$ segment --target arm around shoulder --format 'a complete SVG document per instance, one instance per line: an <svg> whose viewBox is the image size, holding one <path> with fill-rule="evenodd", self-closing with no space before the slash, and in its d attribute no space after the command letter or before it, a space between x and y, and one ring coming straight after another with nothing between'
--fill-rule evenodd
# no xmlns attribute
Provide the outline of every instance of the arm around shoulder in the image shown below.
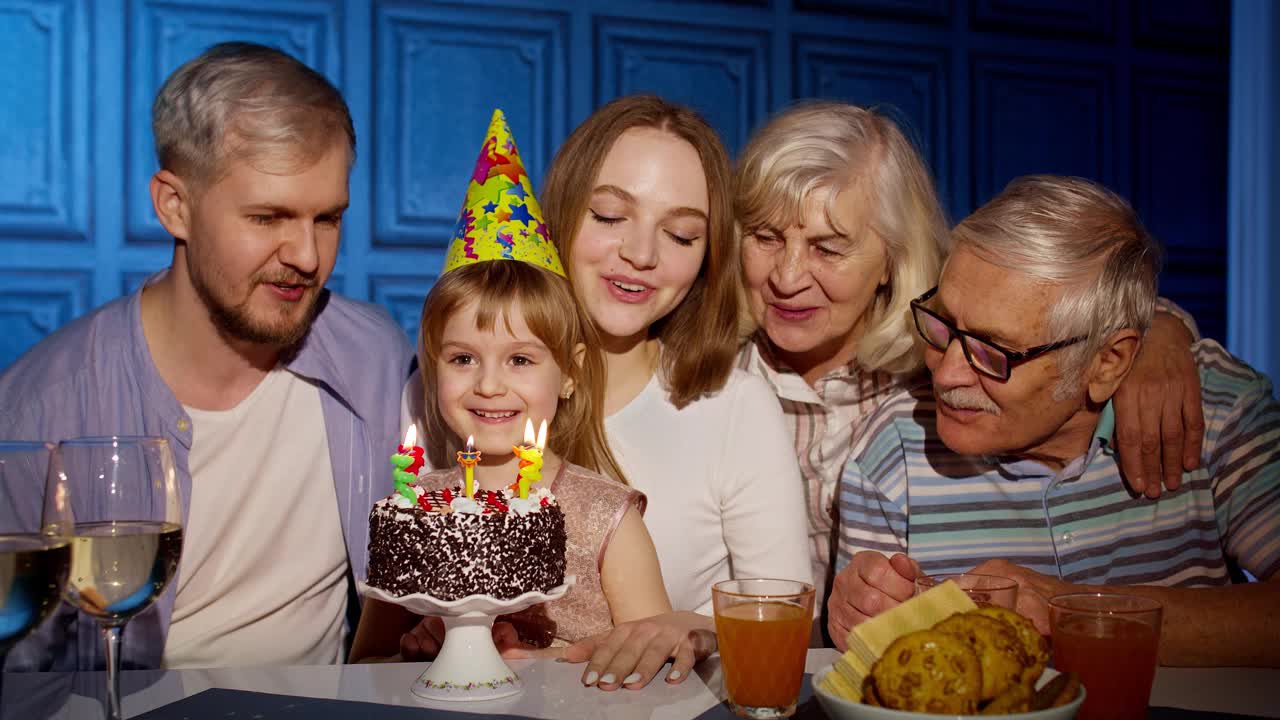
<svg viewBox="0 0 1280 720"><path fill-rule="evenodd" d="M1158 497L1163 487L1175 491L1180 485L1183 471L1198 467L1205 426L1201 402L1200 380L1191 345L1198 339L1194 319L1170 302L1168 307L1156 314L1127 375L1113 396L1116 424L1116 442L1125 479L1133 489L1152 498Z"/></svg>

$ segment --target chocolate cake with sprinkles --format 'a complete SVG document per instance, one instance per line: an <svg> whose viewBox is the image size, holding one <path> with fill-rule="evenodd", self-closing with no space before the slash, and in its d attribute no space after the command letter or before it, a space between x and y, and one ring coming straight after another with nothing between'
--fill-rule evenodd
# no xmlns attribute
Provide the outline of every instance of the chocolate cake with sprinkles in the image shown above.
<svg viewBox="0 0 1280 720"><path fill-rule="evenodd" d="M439 487L445 475L460 476L456 470L443 470L425 474L421 482L407 486L416 497L416 503L401 491L375 503L370 515L370 535L367 584L397 596L424 593L441 600L454 600L473 595L486 595L506 600L530 591L545 592L564 582L566 541L565 518L554 497L545 487L530 492L528 498L517 498L511 490L492 492L477 490L473 498L466 497L460 485L429 491L423 487Z"/></svg>

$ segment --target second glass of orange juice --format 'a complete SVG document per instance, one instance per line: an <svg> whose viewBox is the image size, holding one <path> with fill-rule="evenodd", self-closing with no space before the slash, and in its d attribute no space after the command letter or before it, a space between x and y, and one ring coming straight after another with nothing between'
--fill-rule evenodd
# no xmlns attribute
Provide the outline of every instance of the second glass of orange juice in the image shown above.
<svg viewBox="0 0 1280 720"><path fill-rule="evenodd" d="M1159 638L1162 626L1163 608L1160 602L1146 597L1120 594L1081 593L1054 596L1049 601L1054 667L1061 672L1072 671L1078 674L1087 694L1078 716L1082 720L1143 720L1147 715L1148 703L1158 663Z"/></svg>
<svg viewBox="0 0 1280 720"><path fill-rule="evenodd" d="M713 605L725 688L731 707L740 716L754 718L773 718L788 717L794 713L799 694L813 619L815 588L811 585L795 581L774 579L739 579L720 582L713 586Z"/></svg>

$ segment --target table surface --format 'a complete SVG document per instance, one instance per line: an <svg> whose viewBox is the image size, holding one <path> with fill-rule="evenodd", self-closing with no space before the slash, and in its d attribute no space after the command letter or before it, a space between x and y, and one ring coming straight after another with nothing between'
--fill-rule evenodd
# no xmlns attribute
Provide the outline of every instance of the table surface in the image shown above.
<svg viewBox="0 0 1280 720"><path fill-rule="evenodd" d="M314 698L347 700L474 713L487 713L549 718L606 716L612 719L694 718L722 702L718 659L713 658L701 664L686 682L674 686L658 681L641 690L602 691L579 684L583 666L547 660L510 661L525 683L525 690L516 696L487 702L426 702L409 692L412 681L428 666L424 663L298 667L274 667L172 671L129 671L122 674L125 716L132 717L214 687ZM1228 668L1195 669L1161 667L1156 676L1151 705L1280 718L1280 669ZM101 696L105 681L104 673L5 674L3 689L4 720L43 718L90 720L102 717ZM833 662L839 653L829 649L810 649L805 672L814 672Z"/></svg>

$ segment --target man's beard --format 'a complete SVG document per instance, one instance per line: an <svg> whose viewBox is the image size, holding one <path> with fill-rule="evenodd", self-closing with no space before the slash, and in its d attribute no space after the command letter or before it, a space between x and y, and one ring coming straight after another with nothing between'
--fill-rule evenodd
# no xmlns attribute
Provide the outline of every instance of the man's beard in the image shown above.
<svg viewBox="0 0 1280 720"><path fill-rule="evenodd" d="M249 296L237 305L230 305L218 298L208 284L193 273L193 286L208 310L215 325L222 333L236 340L284 349L293 347L301 342L308 333L319 307L319 293L313 293L309 299L304 296L305 310L296 321L285 320L275 323L254 318L249 308L253 291L260 284L280 283L302 285L309 289L315 286L315 282L295 275L289 277L279 276L256 275L251 279Z"/></svg>

